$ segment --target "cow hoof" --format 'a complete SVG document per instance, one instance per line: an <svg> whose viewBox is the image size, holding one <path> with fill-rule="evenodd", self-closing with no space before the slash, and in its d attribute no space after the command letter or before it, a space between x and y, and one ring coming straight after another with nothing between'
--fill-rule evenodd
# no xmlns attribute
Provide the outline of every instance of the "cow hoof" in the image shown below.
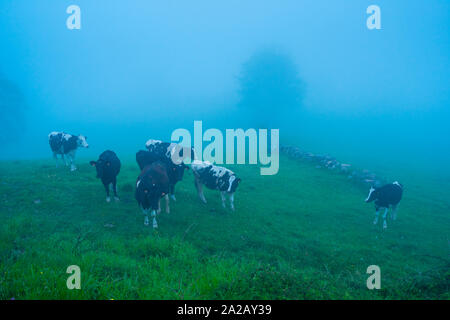
<svg viewBox="0 0 450 320"><path fill-rule="evenodd" d="M107 197L106 200L107 204L108 203L111 201L110 197Z"/></svg>
<svg viewBox="0 0 450 320"><path fill-rule="evenodd" d="M175 195L171 195L170 198L174 201L176 201L176 199Z"/></svg>
<svg viewBox="0 0 450 320"><path fill-rule="evenodd" d="M383 226L384 231L385 230L387 229L387 225L385 223Z"/></svg>
<svg viewBox="0 0 450 320"><path fill-rule="evenodd" d="M120 201L120 198L118 197L114 197L115 201Z"/></svg>
<svg viewBox="0 0 450 320"><path fill-rule="evenodd" d="M375 225L379 222L376 220L374 220L373 223Z"/></svg>
<svg viewBox="0 0 450 320"><path fill-rule="evenodd" d="M144 220L144 225L147 226L149 225L149 221L147 216Z"/></svg>

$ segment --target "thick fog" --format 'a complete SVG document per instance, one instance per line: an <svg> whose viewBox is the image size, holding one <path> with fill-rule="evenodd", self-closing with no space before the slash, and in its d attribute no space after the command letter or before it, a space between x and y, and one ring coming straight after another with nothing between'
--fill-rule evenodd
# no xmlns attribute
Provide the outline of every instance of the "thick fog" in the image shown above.
<svg viewBox="0 0 450 320"><path fill-rule="evenodd" d="M326 153L362 164L380 161L397 165L444 170L450 158L449 127L450 112L449 33L450 3L446 1L297 1L221 1L144 1L100 0L46 1L4 0L0 2L0 92L2 148L1 159L51 158L47 135L53 130L87 135L91 149L79 151L78 157L94 156L108 148L132 155L150 138L169 141L171 132L180 127L192 130L194 120L202 120L205 127L232 128L239 126L267 126L280 128L280 142L299 145L308 150ZM376 3L381 9L381 30L368 30L366 7ZM81 30L69 30L66 25L68 6L73 4L81 7ZM254 74L261 74L260 88L246 86ZM250 114L246 101L257 101ZM287 90L295 82L295 92ZM279 67L286 71L272 73ZM263 119L277 119L269 124Z"/></svg>

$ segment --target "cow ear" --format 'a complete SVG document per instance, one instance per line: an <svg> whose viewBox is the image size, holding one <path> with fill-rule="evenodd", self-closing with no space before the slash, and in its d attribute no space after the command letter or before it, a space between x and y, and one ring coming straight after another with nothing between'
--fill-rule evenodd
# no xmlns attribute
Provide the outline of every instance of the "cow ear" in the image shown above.
<svg viewBox="0 0 450 320"><path fill-rule="evenodd" d="M96 166L96 162L94 161L90 161L90 165L92 166Z"/></svg>

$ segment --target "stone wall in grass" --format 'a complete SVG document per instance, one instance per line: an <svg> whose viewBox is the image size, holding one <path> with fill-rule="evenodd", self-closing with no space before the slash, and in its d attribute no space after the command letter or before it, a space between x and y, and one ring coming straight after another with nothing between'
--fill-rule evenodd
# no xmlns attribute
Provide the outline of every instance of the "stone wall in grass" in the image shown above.
<svg viewBox="0 0 450 320"><path fill-rule="evenodd" d="M386 178L378 175L366 169L358 169L347 163L343 163L328 154L316 154L309 152L307 152L295 146L281 146L280 151L293 159L301 161L307 161L313 163L317 169L333 170L347 176L347 179L368 186L379 186L387 183Z"/></svg>

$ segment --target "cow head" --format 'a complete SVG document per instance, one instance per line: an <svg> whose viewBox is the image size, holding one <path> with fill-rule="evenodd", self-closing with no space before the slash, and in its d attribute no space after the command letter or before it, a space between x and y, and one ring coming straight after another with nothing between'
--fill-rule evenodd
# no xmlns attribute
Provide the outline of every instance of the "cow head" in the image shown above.
<svg viewBox="0 0 450 320"><path fill-rule="evenodd" d="M377 188L376 188L372 186L369 191L369 193L366 199L365 200L366 203L372 202L372 201L376 200L378 196L378 192Z"/></svg>
<svg viewBox="0 0 450 320"><path fill-rule="evenodd" d="M138 180L136 184L136 192L138 193L142 203L144 207L148 206L152 209L157 210L158 208L158 203L160 198L166 194L162 191L158 184L154 182L151 176L146 176Z"/></svg>
<svg viewBox="0 0 450 320"><path fill-rule="evenodd" d="M108 161L106 161L99 159L101 160L95 161L90 161L90 165L96 168L97 174L97 178L101 178L103 176L105 169L106 169L112 164Z"/></svg>
<svg viewBox="0 0 450 320"><path fill-rule="evenodd" d="M229 193L234 193L236 190L241 180L242 179L238 178L234 175L231 175L229 179L229 185L227 191Z"/></svg>
<svg viewBox="0 0 450 320"><path fill-rule="evenodd" d="M77 141L79 147L81 147L88 148L89 146L87 142L87 137L82 135L79 135Z"/></svg>
<svg viewBox="0 0 450 320"><path fill-rule="evenodd" d="M181 165L172 165L169 170L171 170L170 176L173 177L176 182L180 181L182 180L184 175L184 171L189 169L189 167L183 163L179 164Z"/></svg>

